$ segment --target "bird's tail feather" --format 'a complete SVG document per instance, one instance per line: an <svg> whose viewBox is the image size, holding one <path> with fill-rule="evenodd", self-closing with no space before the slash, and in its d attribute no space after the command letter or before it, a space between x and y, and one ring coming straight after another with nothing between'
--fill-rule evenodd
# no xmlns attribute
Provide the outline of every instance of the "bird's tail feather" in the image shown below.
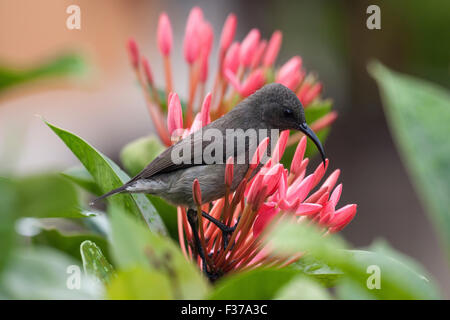
<svg viewBox="0 0 450 320"><path fill-rule="evenodd" d="M91 202L90 203L91 207L93 205L100 200L104 199L112 195L120 193L126 191L127 185L124 185L120 187L112 190L95 199Z"/></svg>

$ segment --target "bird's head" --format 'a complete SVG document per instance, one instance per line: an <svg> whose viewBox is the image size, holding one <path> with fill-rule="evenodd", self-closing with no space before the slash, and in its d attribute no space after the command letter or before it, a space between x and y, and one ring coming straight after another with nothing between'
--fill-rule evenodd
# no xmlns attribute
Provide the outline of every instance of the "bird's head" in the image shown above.
<svg viewBox="0 0 450 320"><path fill-rule="evenodd" d="M270 128L282 130L290 129L295 130L299 130L309 137L314 142L320 153L324 162L325 162L325 155L324 150L320 141L316 135L309 127L306 122L304 110L302 104L293 91L281 84L277 83L271 83L263 87L252 95L250 98L254 100L254 105L258 105L260 109L262 119Z"/></svg>

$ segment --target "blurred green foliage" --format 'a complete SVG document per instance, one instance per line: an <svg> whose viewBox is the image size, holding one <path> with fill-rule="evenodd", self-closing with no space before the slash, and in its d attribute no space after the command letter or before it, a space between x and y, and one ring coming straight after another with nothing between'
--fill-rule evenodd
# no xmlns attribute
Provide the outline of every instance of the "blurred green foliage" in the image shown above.
<svg viewBox="0 0 450 320"><path fill-rule="evenodd" d="M374 62L369 67L369 71L376 80L380 89L388 121L390 128L403 160L414 184L418 195L424 205L440 235L448 256L450 258L450 138L450 95L448 91L433 84L413 77L393 72L379 63Z"/></svg>
<svg viewBox="0 0 450 320"><path fill-rule="evenodd" d="M84 60L78 54L68 53L56 57L32 67L28 68L11 68L8 64L0 63L0 95L4 90L27 83L50 78L65 77L69 75L85 73L86 67Z"/></svg>

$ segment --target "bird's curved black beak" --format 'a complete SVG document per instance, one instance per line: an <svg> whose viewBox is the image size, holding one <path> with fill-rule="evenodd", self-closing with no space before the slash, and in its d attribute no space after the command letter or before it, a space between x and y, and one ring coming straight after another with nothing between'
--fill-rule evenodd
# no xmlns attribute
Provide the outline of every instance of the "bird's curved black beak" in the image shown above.
<svg viewBox="0 0 450 320"><path fill-rule="evenodd" d="M306 122L302 124L300 124L298 129L311 139L314 143L319 151L321 155L324 166L325 168L325 161L326 159L324 150L322 145L319 139L316 135L309 127Z"/></svg>

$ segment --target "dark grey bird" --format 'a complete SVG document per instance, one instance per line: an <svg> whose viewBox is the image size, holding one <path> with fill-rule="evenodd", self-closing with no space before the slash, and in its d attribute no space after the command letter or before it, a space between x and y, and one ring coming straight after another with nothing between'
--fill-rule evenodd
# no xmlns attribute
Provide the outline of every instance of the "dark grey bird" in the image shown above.
<svg viewBox="0 0 450 320"><path fill-rule="evenodd" d="M280 84L273 83L265 86L241 102L225 115L202 128L201 134L194 133L165 150L137 175L124 185L107 193L94 201L122 192L139 193L146 193L159 196L176 205L188 207L188 217L192 227L196 227L195 212L196 205L193 200L192 186L195 179L199 180L203 203L207 203L225 196L226 188L224 181L226 162L231 155L235 159L233 179L230 190L235 190L247 172L253 153L259 143L266 137L270 138L273 130L277 132L288 129L299 130L312 139L320 152L325 163L325 154L320 141L306 123L304 111L301 103L294 92ZM224 232L230 232L234 230L204 213L203 216L213 222ZM214 149L213 155L216 161L210 162L204 155L208 149ZM178 150L182 150L184 161L180 163L174 160L174 155L180 154ZM266 151L270 155L275 144L273 138ZM245 144L240 144L235 140L244 137ZM257 137L251 136L250 132L255 132ZM260 169L261 165L252 173L255 174ZM239 133L231 136L229 132ZM239 162L239 155L244 161ZM194 150L206 151L200 153ZM211 139L211 134L216 139Z"/></svg>
<svg viewBox="0 0 450 320"><path fill-rule="evenodd" d="M231 190L234 191L248 170L249 162L256 147L266 136L271 137L271 130L281 131L287 129L300 130L312 139L319 150L324 161L325 159L324 150L318 138L306 123L303 106L293 91L280 84L273 83L265 86L241 102L225 115L202 128L202 134L192 134L165 150L137 175L124 185L105 194L98 198L94 202L112 195L123 192L153 194L161 197L173 204L190 208L196 208L192 194L192 186L195 179L199 180L203 203L207 203L225 196L225 186L224 181L226 161L231 156L236 159L245 152L243 163L234 164L234 176ZM213 163L207 161L204 151L200 153L194 150L205 151L207 147L218 150L222 147L222 157ZM178 150L190 150L190 156L181 163L174 161L174 154L178 155ZM215 130L212 135L219 136L222 140L206 138L206 135L210 135L211 129ZM236 141L246 134L245 145L239 145ZM274 144L272 140L267 151L270 156ZM251 137L249 129L256 133L256 137ZM230 132L238 133L230 136Z"/></svg>

